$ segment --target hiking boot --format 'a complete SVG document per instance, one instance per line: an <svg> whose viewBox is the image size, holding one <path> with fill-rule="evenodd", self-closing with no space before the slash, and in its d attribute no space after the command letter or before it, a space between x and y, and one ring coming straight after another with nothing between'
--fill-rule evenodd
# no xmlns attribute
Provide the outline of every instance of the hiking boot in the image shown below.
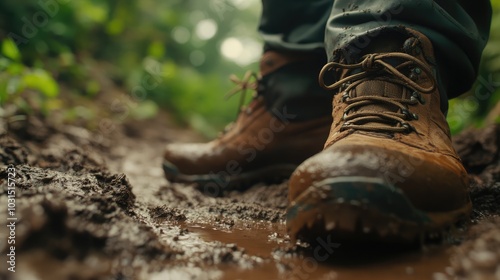
<svg viewBox="0 0 500 280"><path fill-rule="evenodd" d="M233 81L239 84L240 89L254 89L254 98L247 107L242 107L235 122L227 127L218 138L210 142L193 144L179 143L167 145L164 155L163 169L168 180L174 182L195 183L199 189L209 195L216 196L220 195L226 190L245 188L256 182L277 182L284 179L288 179L290 175L300 163L314 154L321 151L328 134L331 122L331 95L317 84L317 75L326 61L325 55L300 55L268 51L263 54L260 65L260 76L253 75L257 81L249 82L252 75L247 74L242 82L232 76Z"/></svg>
<svg viewBox="0 0 500 280"><path fill-rule="evenodd" d="M336 91L333 102L333 123L323 151L302 163L290 177L289 198L290 203L287 212L287 227L291 237L311 241L324 238L338 242L362 241L387 242L412 242L418 237L435 236L458 221L467 218L471 210L471 203L467 192L468 178L459 158L452 146L449 128L441 108L441 100L436 75L436 65L431 42L422 34L412 30L402 29L397 34L391 33L388 40L373 43L359 56L346 57L346 50L338 50L334 56L334 61L325 65L318 78L325 88ZM337 79L336 83L325 84L324 77L334 75Z"/></svg>

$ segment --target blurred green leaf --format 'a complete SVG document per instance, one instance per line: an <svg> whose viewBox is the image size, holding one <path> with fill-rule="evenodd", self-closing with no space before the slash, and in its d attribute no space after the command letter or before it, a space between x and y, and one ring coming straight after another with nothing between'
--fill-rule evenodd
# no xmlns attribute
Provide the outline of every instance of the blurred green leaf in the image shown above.
<svg viewBox="0 0 500 280"><path fill-rule="evenodd" d="M25 87L28 88L34 89L39 91L47 97L55 97L59 94L59 89L58 85L52 77L45 71L40 69L36 69L29 73L28 73L22 77L22 82Z"/></svg>
<svg viewBox="0 0 500 280"><path fill-rule="evenodd" d="M13 40L9 38L2 41L2 54L7 57L15 61L20 61L21 57L19 50Z"/></svg>
<svg viewBox="0 0 500 280"><path fill-rule="evenodd" d="M106 27L107 33L111 35L116 35L120 34L123 30L124 28L124 24L123 20L119 18L115 18L108 23Z"/></svg>
<svg viewBox="0 0 500 280"><path fill-rule="evenodd" d="M158 58L162 58L165 54L165 46L161 43L163 42L155 41L149 45L148 51L148 55L158 59Z"/></svg>

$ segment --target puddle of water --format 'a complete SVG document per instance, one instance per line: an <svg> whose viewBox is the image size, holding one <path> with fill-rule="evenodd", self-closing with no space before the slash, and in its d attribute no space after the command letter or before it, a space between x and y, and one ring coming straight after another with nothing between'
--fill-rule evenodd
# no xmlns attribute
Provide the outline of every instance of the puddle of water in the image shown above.
<svg viewBox="0 0 500 280"><path fill-rule="evenodd" d="M229 231L222 231L209 226L195 225L186 227L205 241L219 241L225 243L233 243L244 249L247 254L262 257L266 261L253 269L244 270L231 266L219 267L224 273L222 279L342 279L348 280L379 279L389 280L394 279L432 279L435 272L444 272L449 265L449 254L446 246L438 246L430 247L420 250L395 253L385 252L383 247L373 250L358 249L354 252L339 251L333 250L327 260L323 257L328 254L325 248L317 249L323 254L317 254L315 258L312 253L281 254L275 249L284 247L283 243L289 242L278 232L285 232L282 225L259 226L247 228L239 228Z"/></svg>
<svg viewBox="0 0 500 280"><path fill-rule="evenodd" d="M253 223L246 228L237 228L230 230L220 230L209 226L201 225L193 225L187 226L188 230L198 235L203 239L207 241L219 241L223 243L229 244L233 243L240 247L245 249L245 253L267 259L272 258L272 252L277 245L284 242L283 237L276 232L284 232L284 226L274 224L262 225L263 224L257 225Z"/></svg>

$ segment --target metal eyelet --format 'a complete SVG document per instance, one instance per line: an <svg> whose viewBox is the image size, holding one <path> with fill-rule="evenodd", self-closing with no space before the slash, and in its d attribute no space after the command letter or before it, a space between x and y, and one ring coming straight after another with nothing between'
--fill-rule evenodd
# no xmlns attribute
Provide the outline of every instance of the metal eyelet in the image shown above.
<svg viewBox="0 0 500 280"><path fill-rule="evenodd" d="M408 133L412 131L416 131L416 129L410 124L406 122L402 122L400 123L403 128L405 128L406 132Z"/></svg>
<svg viewBox="0 0 500 280"><path fill-rule="evenodd" d="M348 92L346 91L344 91L342 96L341 101L344 102L350 97Z"/></svg>
<svg viewBox="0 0 500 280"><path fill-rule="evenodd" d="M420 95L420 99L419 100L421 104L425 104L426 102L425 98L424 97Z"/></svg>
<svg viewBox="0 0 500 280"><path fill-rule="evenodd" d="M418 120L418 118L419 118L417 114L411 112L407 109L403 109L402 111L402 115L403 114L408 118L406 119L411 119Z"/></svg>
<svg viewBox="0 0 500 280"><path fill-rule="evenodd" d="M416 67L412 69L410 74L409 77L412 80L417 80L419 75L423 72L422 71L420 68Z"/></svg>
<svg viewBox="0 0 500 280"><path fill-rule="evenodd" d="M412 92L410 100L415 101L416 99L419 103L424 104L426 103L426 101L424 97L419 93L415 91L413 92Z"/></svg>
<svg viewBox="0 0 500 280"><path fill-rule="evenodd" d="M345 82L341 84L340 89L343 91L347 89L351 83L352 82Z"/></svg>

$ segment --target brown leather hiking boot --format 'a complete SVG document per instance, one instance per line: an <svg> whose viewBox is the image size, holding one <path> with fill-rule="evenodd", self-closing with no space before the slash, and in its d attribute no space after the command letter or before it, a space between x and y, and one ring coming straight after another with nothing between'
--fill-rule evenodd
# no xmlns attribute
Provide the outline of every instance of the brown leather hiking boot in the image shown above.
<svg viewBox="0 0 500 280"><path fill-rule="evenodd" d="M255 182L272 182L289 178L290 175L300 163L314 154L321 151L331 125L331 95L317 84L317 76L326 59L323 54L320 58L268 51L263 55L260 68L261 74L255 83L249 83L250 74L242 81L233 80L240 83L241 88L245 89L249 88L256 89L254 99L246 108L242 108L235 122L229 126L218 138L210 142L193 144L177 143L166 145L163 167L167 180L175 182L195 183L200 190L209 195L216 196L227 190L246 187Z"/></svg>
<svg viewBox="0 0 500 280"><path fill-rule="evenodd" d="M467 191L468 181L467 175L451 143L449 128L444 115L441 111L440 96L436 79L434 56L431 42L423 34L403 28L400 40L393 40L393 44L386 44L382 53L372 49L354 61L347 61L339 50L336 62L327 63L320 74L320 83L324 84L325 75L336 75L338 81L324 87L337 91L334 97L333 123L323 151L302 163L291 176L289 194L290 204L287 213L287 227L292 238L299 238L312 241L319 237L325 237L336 242L363 241L397 241L410 242L429 233L433 236L470 214L471 206Z"/></svg>

